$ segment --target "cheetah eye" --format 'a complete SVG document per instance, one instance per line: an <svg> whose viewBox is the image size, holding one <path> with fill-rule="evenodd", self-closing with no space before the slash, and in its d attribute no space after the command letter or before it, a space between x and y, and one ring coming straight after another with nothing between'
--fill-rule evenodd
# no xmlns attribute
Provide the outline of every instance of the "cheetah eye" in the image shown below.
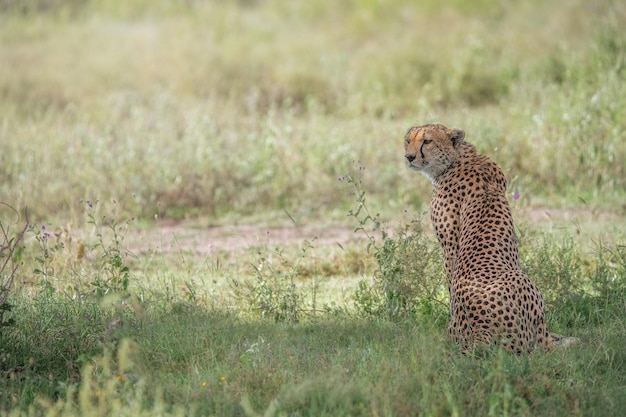
<svg viewBox="0 0 626 417"><path fill-rule="evenodd" d="M427 145L428 144L429 144L433 141L430 139L424 139L423 142L423 144Z"/></svg>

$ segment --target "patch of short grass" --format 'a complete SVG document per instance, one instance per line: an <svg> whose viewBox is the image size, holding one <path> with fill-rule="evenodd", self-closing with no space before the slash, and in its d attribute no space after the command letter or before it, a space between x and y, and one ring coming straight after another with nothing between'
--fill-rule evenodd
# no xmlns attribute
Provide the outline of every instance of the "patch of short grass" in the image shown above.
<svg viewBox="0 0 626 417"><path fill-rule="evenodd" d="M82 378L92 382L78 387L78 398L89 393L96 396L85 405L61 392L52 397L65 404L65 415L75 415L90 408L98 415L112 415L113 411L148 410L157 403L169 410L183 410L190 415L254 415L292 413L303 415L414 415L420 413L439 415L538 415L587 414L620 415L624 401L623 395L625 358L621 346L624 335L623 315L590 332L580 346L551 353L517 357L498 350L487 351L477 356L463 356L446 341L445 328L426 322L395 322L342 318L287 325L266 321L249 321L228 313L207 311L193 307L164 310L158 307L149 309L136 326L123 325L115 330L117 338L109 338L101 356L93 355L82 370ZM44 384L59 388L65 386L55 373L54 378L43 377ZM17 380L4 382L8 398L17 391ZM42 368L35 367L20 377L32 382ZM46 399L30 410L31 415L43 412L48 404ZM119 339L131 337L131 352ZM42 398L41 387L37 387L37 397ZM97 399L96 391L107 399Z"/></svg>

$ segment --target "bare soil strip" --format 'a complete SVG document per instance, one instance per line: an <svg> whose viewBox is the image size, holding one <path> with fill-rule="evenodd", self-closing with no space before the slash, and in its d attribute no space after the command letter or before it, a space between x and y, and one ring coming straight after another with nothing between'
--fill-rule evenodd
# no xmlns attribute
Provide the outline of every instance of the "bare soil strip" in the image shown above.
<svg viewBox="0 0 626 417"><path fill-rule="evenodd" d="M184 222L178 223L165 223L157 227L143 230L130 230L125 240L134 253L139 254L149 251L158 251L162 253L191 252L200 255L223 252L235 252L264 245L274 247L294 245L315 239L316 246L340 245L366 239L363 233L355 232L354 228L338 224L314 224L296 227L264 227L260 225L230 225L201 228ZM619 232L626 232L623 228L624 217L614 213L594 210L572 209L529 208L520 210L514 214L515 220L521 225L531 225L535 227L557 228L580 227L592 233L597 230Z"/></svg>

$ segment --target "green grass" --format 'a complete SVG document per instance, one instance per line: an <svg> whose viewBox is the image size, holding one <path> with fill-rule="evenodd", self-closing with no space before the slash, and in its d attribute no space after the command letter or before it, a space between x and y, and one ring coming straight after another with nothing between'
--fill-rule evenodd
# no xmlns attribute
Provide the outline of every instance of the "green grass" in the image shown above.
<svg viewBox="0 0 626 417"><path fill-rule="evenodd" d="M127 226L86 216L95 228L91 238L82 235L83 254L80 258L67 237L63 243L38 228L18 256L23 263L10 300L12 324L0 329L0 358L5 379L0 380L0 409L12 415L175 415L407 415L596 415L619 416L623 410L626 360L622 344L626 333L626 246L619 242L599 245L590 253L570 239L534 232L522 236L522 256L524 269L539 283L547 301L550 330L579 338L581 343L566 349L516 356L491 347L464 355L447 339L447 307L439 300L442 280L434 237L422 231L419 221L390 236L386 230L371 230L371 222L357 222L372 237L369 256L362 241L332 248L307 244L274 248L264 243L237 253L205 258L191 252L147 252L135 257L123 247ZM323 286L336 276L353 284L343 300ZM120 286L118 264L129 267L128 287ZM348 266L359 251L360 267Z"/></svg>
<svg viewBox="0 0 626 417"><path fill-rule="evenodd" d="M295 414L300 415L547 415L620 415L624 405L624 314L616 318L606 311L599 324L579 323L576 332L584 344L566 350L518 357L494 350L475 356L463 356L446 341L444 326L429 322L370 320L343 317L316 320L302 324L278 324L268 321L246 320L229 313L207 310L188 305L168 309L152 305L138 317L129 311L118 327L102 335L103 355L90 356L87 335L65 331L62 341L54 338L52 328L37 329L43 340L23 339L18 345L32 357L26 370L16 378L5 381L3 404L25 407L36 393L45 397L28 413L39 415L56 401L56 407L63 407L66 415L113 415L121 409L130 414L162 407L186 410L185 415L255 415L270 410L269 415ZM69 364L85 363L78 395L65 383L75 371ZM65 351L74 343L82 344L83 359L75 362L67 359L73 353ZM62 310L68 302L46 307L46 312ZM41 347L43 341L52 349L62 346L63 352L50 352ZM89 401L81 402L82 395L89 396Z"/></svg>
<svg viewBox="0 0 626 417"><path fill-rule="evenodd" d="M624 247L626 128L626 7L619 1L500 2L496 1L406 2L400 0L287 2L278 0L217 2L78 0L0 1L0 192L1 262L30 212L31 227L11 258L19 268L11 285L8 267L0 269L0 415L368 416L501 416L622 415L626 405L626 310L626 253ZM490 348L464 356L446 339L447 307L438 247L428 224L410 221L426 211L431 185L403 168L402 138L408 126L435 121L466 130L467 139L502 166L509 179L509 193L522 195L512 206L518 223L523 267L546 295L550 331L580 338L580 344L564 350L515 356ZM371 238L338 245L321 244L312 237L300 244L282 244L262 237L244 250L201 253L184 247L165 249L156 241L141 241L131 232L151 230L183 219L191 235L213 225L301 226L320 223L364 228ZM365 201L371 218L346 214Z"/></svg>

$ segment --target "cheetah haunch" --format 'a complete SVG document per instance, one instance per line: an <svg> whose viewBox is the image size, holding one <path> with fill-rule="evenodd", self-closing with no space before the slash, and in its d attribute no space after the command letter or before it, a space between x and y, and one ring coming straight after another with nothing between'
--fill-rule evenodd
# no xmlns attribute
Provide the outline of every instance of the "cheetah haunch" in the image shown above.
<svg viewBox="0 0 626 417"><path fill-rule="evenodd" d="M405 137L405 160L410 169L423 173L432 181L431 220L443 252L450 299L451 320L448 331L451 337L464 351L480 344L497 344L514 353L529 352L539 346L548 351L561 337L547 333L543 298L535 284L521 271L516 237L509 205L505 195L506 179L501 169L486 156L478 154L474 146L464 141L465 132L436 124L410 128Z"/></svg>

